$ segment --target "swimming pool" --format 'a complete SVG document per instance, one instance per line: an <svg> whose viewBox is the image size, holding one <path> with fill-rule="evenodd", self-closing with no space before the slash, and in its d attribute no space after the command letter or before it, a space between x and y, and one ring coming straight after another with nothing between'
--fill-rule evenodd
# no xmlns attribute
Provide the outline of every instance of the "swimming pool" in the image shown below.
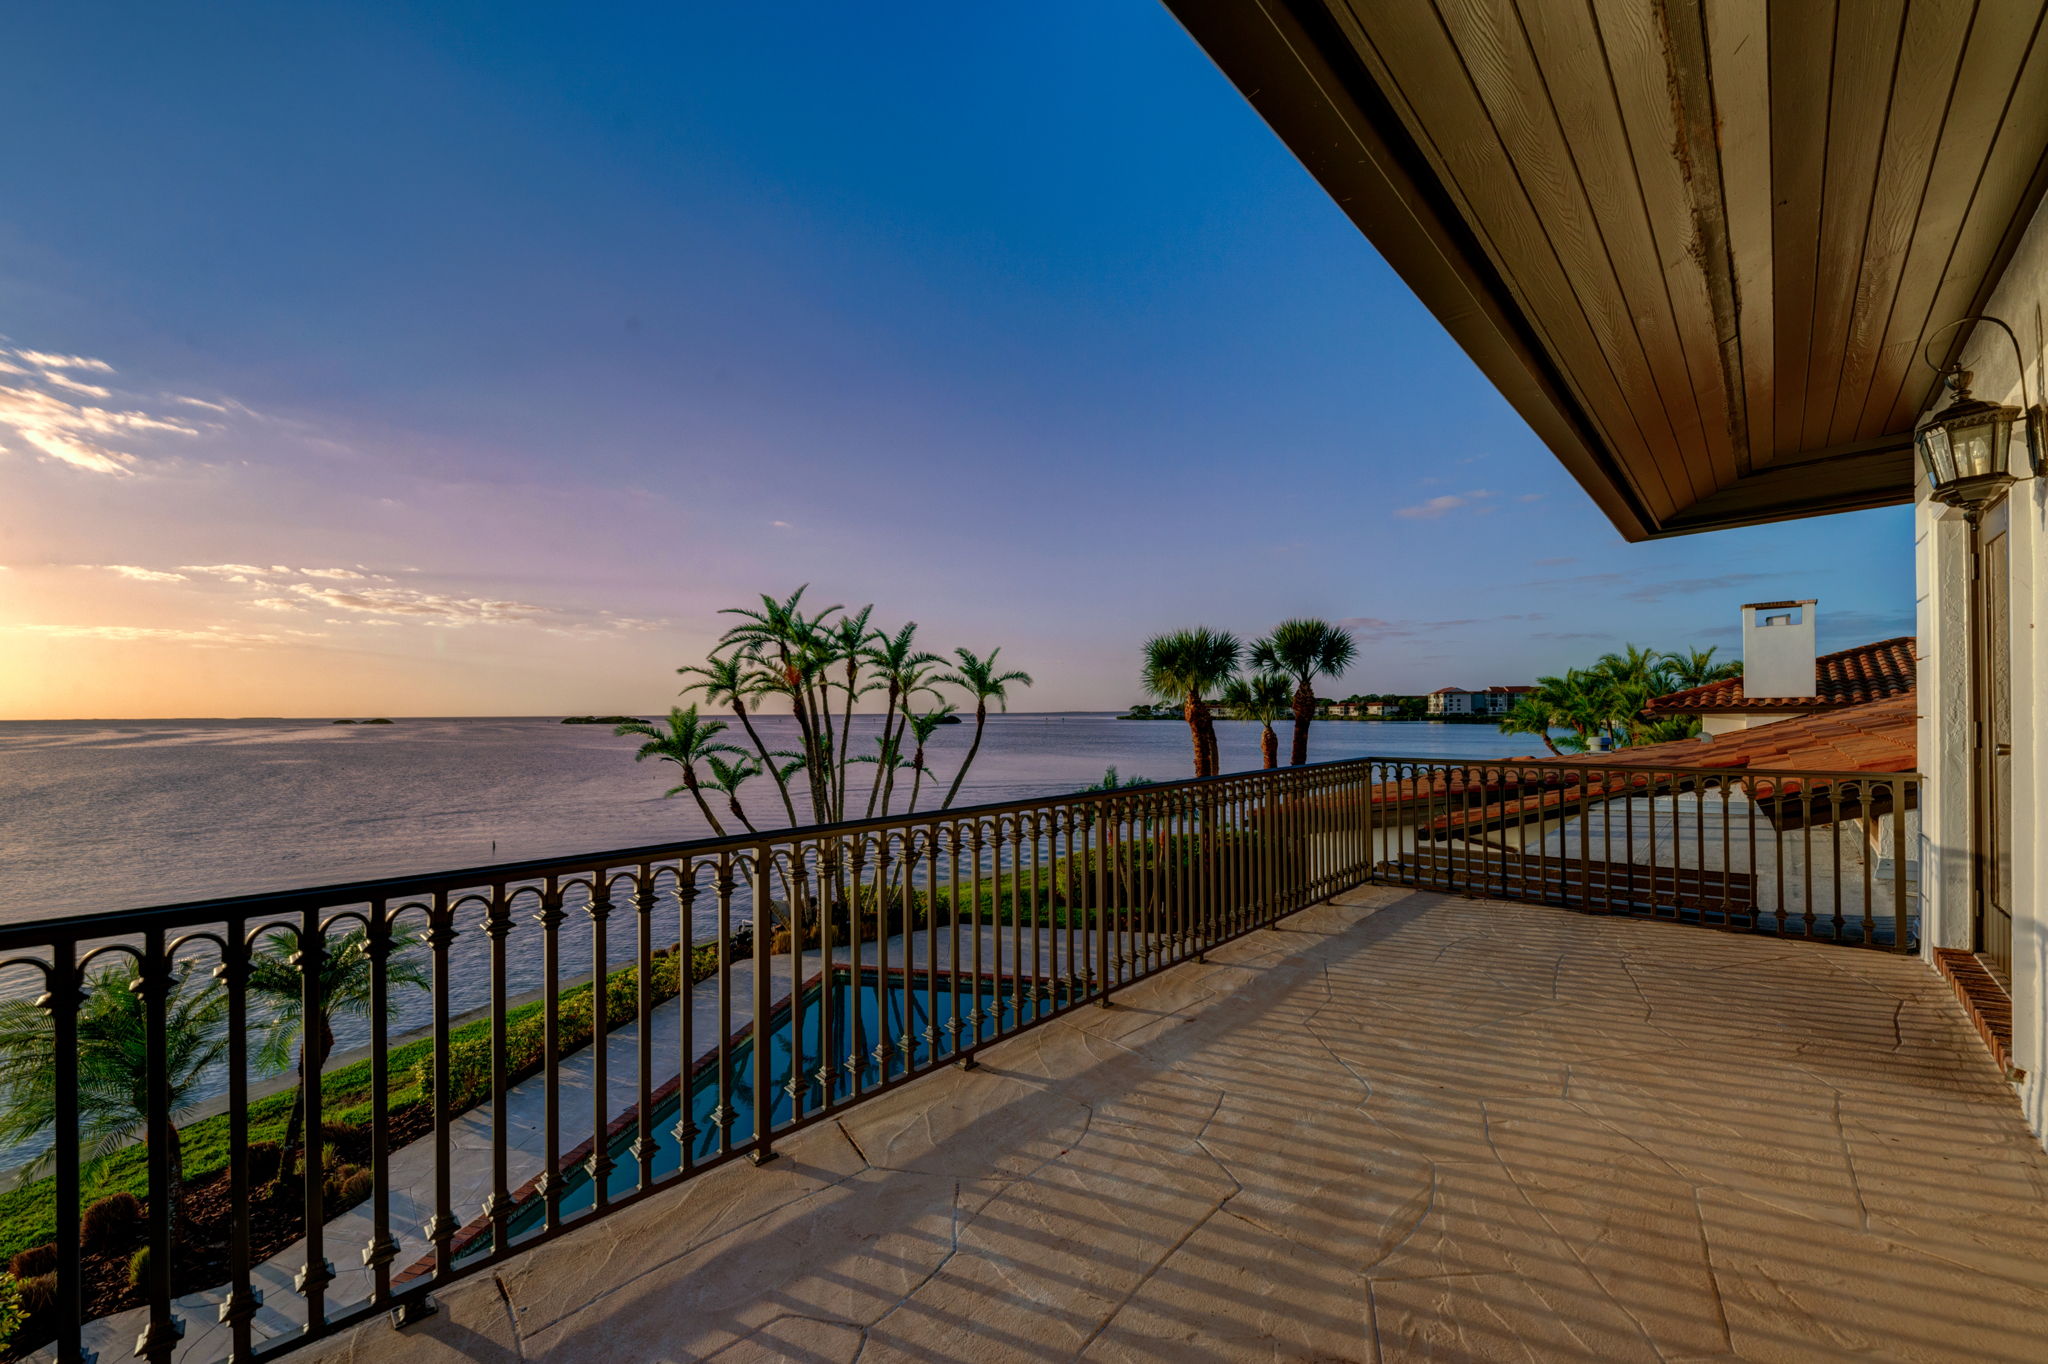
<svg viewBox="0 0 2048 1364"><path fill-rule="evenodd" d="M1065 988L1046 988L1036 996L1029 981L1020 989L1013 978L961 973L863 969L857 975L851 966L832 970L829 992L824 977L811 982L799 998L794 1042L788 1001L771 1010L767 1029L772 1126L789 1121L795 1100L787 1089L795 1047L800 1046L804 1084L797 1089L807 1114L821 1104L820 1042L829 1018L833 1055L830 1068L833 1098L839 1099L930 1066L956 1052L954 1020L971 1035L977 1019L984 1038L996 1035L998 1019L1004 1031L1057 1009L1065 998ZM657 1180L680 1170L686 1132L694 1163L710 1160L723 1150L715 1113L720 1103L719 1063L715 1053L699 1061L688 1083L654 1105L651 1173ZM753 1137L754 1039L750 1032L731 1038L726 1052L729 1144L736 1147ZM606 1189L611 1198L630 1194L640 1186L639 1159L632 1150L639 1126L633 1122L612 1138ZM589 1210L595 1202L592 1178L580 1162L565 1173L560 1213L565 1221ZM521 1200L508 1225L514 1240L544 1224L546 1201L536 1193ZM490 1249L491 1237L483 1234L460 1252L463 1257ZM678 1121L685 1093L689 1101L689 1123ZM885 1062L875 1056L884 1037L890 1048Z"/></svg>

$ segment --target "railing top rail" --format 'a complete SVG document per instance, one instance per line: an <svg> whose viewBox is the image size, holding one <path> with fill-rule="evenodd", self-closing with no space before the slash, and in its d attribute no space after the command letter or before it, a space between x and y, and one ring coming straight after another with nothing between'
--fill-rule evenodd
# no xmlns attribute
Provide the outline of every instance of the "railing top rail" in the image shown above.
<svg viewBox="0 0 2048 1364"><path fill-rule="evenodd" d="M712 837L297 888L208 898L112 911L53 916L0 925L0 951L228 920L300 913L316 908L406 900L488 884L535 881L623 867L740 854L792 843L916 828L1049 810L1151 800L1194 789L1263 782L1296 774L1369 773L1375 769L1514 771L1544 770L1809 780L1918 781L1919 773L1632 764L1564 757L1477 759L1365 756L1268 770L1255 769L1104 791L1080 791L875 818L765 830L746 836Z"/></svg>

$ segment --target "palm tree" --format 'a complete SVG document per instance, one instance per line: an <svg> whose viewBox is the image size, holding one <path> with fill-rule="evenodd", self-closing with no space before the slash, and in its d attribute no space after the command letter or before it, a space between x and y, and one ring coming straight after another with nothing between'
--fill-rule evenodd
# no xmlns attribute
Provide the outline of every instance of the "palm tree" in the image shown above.
<svg viewBox="0 0 2048 1364"><path fill-rule="evenodd" d="M1222 691L1221 700L1231 708L1232 714L1236 719L1258 721L1261 725L1261 753L1263 768L1270 770L1278 766L1278 741L1272 723L1290 714L1290 678L1275 673L1259 672L1248 678L1233 678Z"/></svg>
<svg viewBox="0 0 2048 1364"><path fill-rule="evenodd" d="M709 769L708 787L726 795L730 811L749 832L758 832L744 811L739 799L739 791L746 782L762 774L763 769L750 757L734 749L726 749L736 755L736 761L729 762L716 754L707 754L705 761Z"/></svg>
<svg viewBox="0 0 2048 1364"><path fill-rule="evenodd" d="M1605 653L1596 662L1591 672L1604 686L1605 727L1617 731L1625 744L1637 743L1642 739L1644 719L1641 712L1650 700L1673 689L1662 665L1662 657L1654 650L1626 644L1623 653Z"/></svg>
<svg viewBox="0 0 2048 1364"><path fill-rule="evenodd" d="M1007 711L1007 688L1012 685L1030 687L1033 678L1021 670L998 671L997 664L1000 648L992 649L986 657L978 657L965 648L956 648L955 653L959 665L957 670L938 679L941 683L960 687L974 699L975 728L970 747L958 770L941 807L950 808L978 752L986 722L988 702L994 700L1003 710Z"/></svg>
<svg viewBox="0 0 2048 1364"><path fill-rule="evenodd" d="M320 963L316 1028L304 1027L304 969L300 961L301 933L297 928L280 928L269 933L251 957L248 984L250 996L268 1004L269 1019L257 1060L260 1068L273 1073L287 1068L296 1056L300 1085L282 1142L287 1162L279 1164L281 1176L299 1145L304 1123L307 1086L317 1082L336 1042L332 1024L338 1017L370 1018L374 967L367 930L359 925L325 947ZM394 925L388 934L391 953L384 968L387 987L427 989L430 983L426 964L401 955L419 941L410 929Z"/></svg>
<svg viewBox="0 0 2048 1364"><path fill-rule="evenodd" d="M1585 671L1569 668L1564 676L1538 676L1535 692L1528 694L1547 714L1551 726L1570 729L1573 733L1561 740L1552 741L1552 747L1563 752L1584 752L1593 748L1593 736L1603 728L1604 706L1594 679Z"/></svg>
<svg viewBox="0 0 2048 1364"><path fill-rule="evenodd" d="M89 978L76 1020L78 1132L82 1161L93 1164L141 1136L146 1143L152 1090L148 1065L148 1008L139 964L109 966ZM192 962L177 965L162 1005L170 1117L167 1195L174 1233L185 1181L182 1139L174 1122L203 1098L202 1079L227 1047L225 992L216 981L196 974ZM0 1001L0 1141L12 1146L48 1133L56 1121L55 1037L51 1017L28 998ZM30 1164L40 1171L54 1156L54 1145ZM74 1134L58 1133L55 1139L69 1141Z"/></svg>
<svg viewBox="0 0 2048 1364"><path fill-rule="evenodd" d="M881 753L898 755L897 760L883 763L868 797L866 816L874 817L879 797L882 814L887 815L896 769L901 766L900 753L904 731L900 721L908 715L908 705L918 692L929 690L934 671L943 661L938 655L915 649L916 622L910 622L892 635L878 635L869 650L869 658L885 688L884 721L879 746Z"/></svg>
<svg viewBox="0 0 2048 1364"><path fill-rule="evenodd" d="M1550 732L1560 721L1540 690L1518 695L1499 721L1498 730L1505 734L1528 734L1538 737L1553 756L1562 756L1562 752Z"/></svg>
<svg viewBox="0 0 2048 1364"><path fill-rule="evenodd" d="M700 679L683 687L684 694L697 690L704 695L707 704L729 706L738 718L765 769L773 775L791 828L799 822L786 780L778 774L765 743L753 723L747 700L761 690L760 680L750 669L756 661L742 650L719 655L714 653L703 666L677 668L679 674Z"/></svg>
<svg viewBox="0 0 2048 1364"><path fill-rule="evenodd" d="M1703 650L1692 648L1682 653L1668 652L1661 655L1659 661L1674 690L1687 690L1739 677L1743 674L1741 661L1713 662L1717 647Z"/></svg>
<svg viewBox="0 0 2048 1364"><path fill-rule="evenodd" d="M956 711L956 707L945 703L931 712L921 715L905 710L905 719L910 736L916 742L910 765L914 774L906 813L915 812L923 776L927 769L925 758L926 743L939 726Z"/></svg>
<svg viewBox="0 0 2048 1364"><path fill-rule="evenodd" d="M1282 621L1268 636L1252 645L1251 664L1260 671L1282 674L1296 682L1292 703L1293 721L1289 766L1298 766L1307 763L1309 729L1315 710L1314 681L1320 677L1337 678L1354 662L1358 651L1351 633L1321 619L1299 618Z"/></svg>
<svg viewBox="0 0 2048 1364"><path fill-rule="evenodd" d="M697 770L698 764L708 762L716 755L738 753L742 750L716 740L727 727L722 721L700 719L695 705L671 709L664 728L640 720L618 724L614 735L643 737L647 740L635 754L636 762L652 757L675 763L682 769L683 782L663 793L668 798L685 791L691 794L717 837L726 837L726 832L704 795Z"/></svg>
<svg viewBox="0 0 2048 1364"><path fill-rule="evenodd" d="M1148 693L1164 701L1181 703L1193 744L1196 777L1214 776L1219 768L1213 722L1205 695L1223 685L1235 672L1242 646L1236 635L1203 627L1156 635L1145 643L1142 682Z"/></svg>
<svg viewBox="0 0 2048 1364"><path fill-rule="evenodd" d="M821 688L832 653L821 624L843 609L835 604L808 618L799 608L806 584L781 601L762 593L760 609L729 608L721 613L742 618L721 639L720 648L738 648L756 657L764 666L758 690L764 693L789 697L800 736L815 821L828 820L831 747L830 706Z"/></svg>
<svg viewBox="0 0 2048 1364"><path fill-rule="evenodd" d="M882 638L881 632L870 628L873 605L867 605L857 612L841 615L832 625L829 634L836 661L843 667L844 710L841 731L843 736L835 759L832 820L844 818L847 763L850 755L853 709L857 698L875 689L872 685L864 689L859 684L861 666L871 658L871 646Z"/></svg>

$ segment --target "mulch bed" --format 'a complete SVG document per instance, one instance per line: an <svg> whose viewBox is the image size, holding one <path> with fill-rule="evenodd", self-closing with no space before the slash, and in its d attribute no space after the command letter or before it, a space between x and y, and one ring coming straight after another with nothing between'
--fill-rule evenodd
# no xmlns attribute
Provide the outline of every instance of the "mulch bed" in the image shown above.
<svg viewBox="0 0 2048 1364"><path fill-rule="evenodd" d="M173 1296L220 1287L231 1278L230 1248L233 1220L230 1173L225 1169L186 1190L172 1280ZM250 1208L250 1249L252 1266L283 1252L303 1235L303 1177L297 1174L275 1181L275 1148L252 1147L251 1178L258 1192ZM82 1258L85 1316L89 1320L148 1304L147 1292L129 1285L131 1258L148 1241L145 1221L126 1242L87 1251ZM324 1151L329 1162L367 1167L371 1156L368 1130L330 1125L324 1132ZM413 1104L391 1115L389 1145L393 1150L426 1134L432 1127L431 1105ZM55 1322L29 1319L0 1358L15 1359L55 1338ZM360 1196L346 1200L330 1199L324 1210L329 1219L365 1200ZM330 1260L342 1249L352 1255L362 1247L327 1247Z"/></svg>

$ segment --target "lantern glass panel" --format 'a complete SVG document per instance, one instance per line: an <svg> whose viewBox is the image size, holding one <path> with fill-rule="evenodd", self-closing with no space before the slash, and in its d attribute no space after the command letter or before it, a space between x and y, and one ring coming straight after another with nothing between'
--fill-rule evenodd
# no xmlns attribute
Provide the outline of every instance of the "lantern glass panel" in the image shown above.
<svg viewBox="0 0 2048 1364"><path fill-rule="evenodd" d="M1961 418L1947 423L1948 441L1953 451L1954 477L1967 479L2006 472L2006 450L2010 427L2010 418L2003 411L1992 411Z"/></svg>
<svg viewBox="0 0 2048 1364"><path fill-rule="evenodd" d="M1938 421L1922 429L1916 440L1930 480L1938 489L1955 481L1956 475L1955 463L1947 429Z"/></svg>

